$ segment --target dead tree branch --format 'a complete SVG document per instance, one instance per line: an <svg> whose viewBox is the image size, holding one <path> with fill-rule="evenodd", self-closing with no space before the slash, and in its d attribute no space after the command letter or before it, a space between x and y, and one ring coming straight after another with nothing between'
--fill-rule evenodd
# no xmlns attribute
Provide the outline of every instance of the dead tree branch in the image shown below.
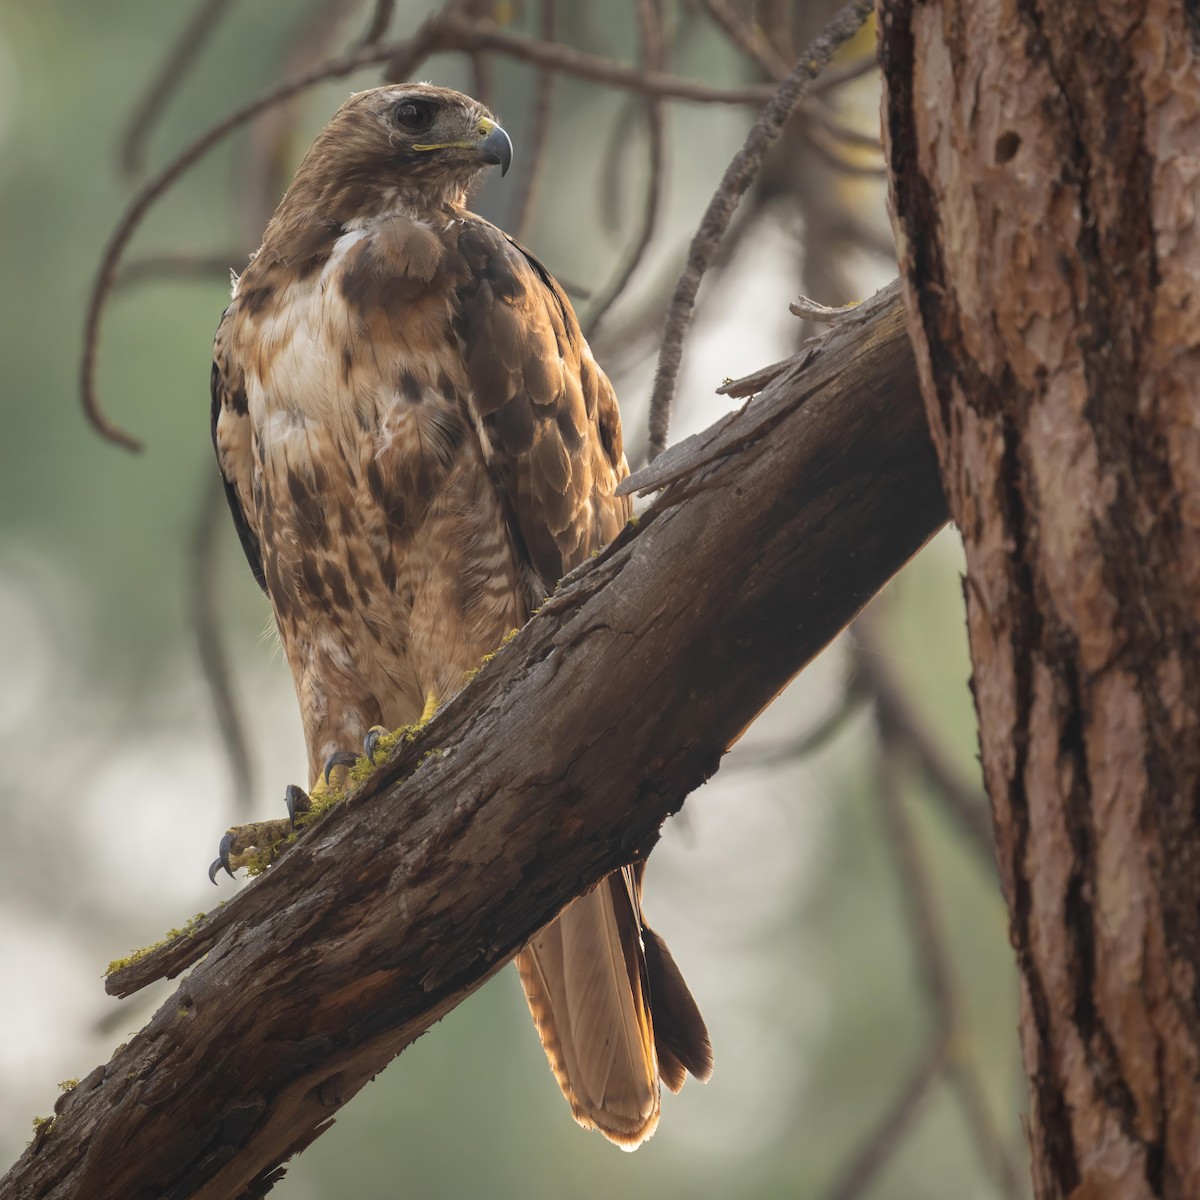
<svg viewBox="0 0 1200 1200"><path fill-rule="evenodd" d="M0 1183L0 1197L261 1197L283 1173L280 1165L327 1129L338 1109L410 1042L483 982L568 901L613 868L650 851L663 819L716 769L726 748L796 671L822 648L940 525L946 515L895 287L871 301L874 319L832 333L792 361L758 399L660 457L653 470L674 480L638 523L567 580L530 623L401 753L307 833L268 873L187 934L109 977L110 990L123 994L207 956L130 1042L61 1099L54 1123Z"/></svg>
<svg viewBox="0 0 1200 1200"><path fill-rule="evenodd" d="M850 0L830 21L775 92L746 136L746 141L730 163L707 208L689 248L686 266L678 281L669 308L650 403L648 458L654 460L667 445L671 406L682 359L683 342L687 334L700 285L742 196L756 177L762 161L786 123L838 49L858 31L873 10L872 0Z"/></svg>

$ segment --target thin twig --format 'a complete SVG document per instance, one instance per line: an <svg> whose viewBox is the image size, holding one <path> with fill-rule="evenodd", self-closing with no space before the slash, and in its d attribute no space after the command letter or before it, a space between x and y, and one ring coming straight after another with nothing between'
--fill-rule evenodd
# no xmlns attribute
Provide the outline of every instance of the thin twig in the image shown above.
<svg viewBox="0 0 1200 1200"><path fill-rule="evenodd" d="M834 170L845 175L884 180L887 175L886 165L881 159L876 162L860 162L847 158L838 139L818 123L805 125L804 134L812 149ZM877 153L881 153L880 146L868 142L869 147Z"/></svg>
<svg viewBox="0 0 1200 1200"><path fill-rule="evenodd" d="M933 1037L888 1107L865 1138L841 1176L825 1195L825 1200L852 1200L864 1194L881 1169L890 1159L906 1134L913 1125L945 1065L949 1049L944 1039Z"/></svg>
<svg viewBox="0 0 1200 1200"><path fill-rule="evenodd" d="M138 173L143 167L146 143L153 128L163 114L170 96L176 91L230 5L231 0L201 0L197 7L142 96L131 117L120 150L120 163L123 171L131 175Z"/></svg>
<svg viewBox="0 0 1200 1200"><path fill-rule="evenodd" d="M765 38L779 57L789 62L795 58L795 48L791 24L792 8L792 0L759 0L757 7L758 24Z"/></svg>
<svg viewBox="0 0 1200 1200"><path fill-rule="evenodd" d="M878 155L882 154L881 140L878 134L867 133L845 122L832 110L826 105L810 97L803 105L802 109L808 126L818 126L840 145L871 151Z"/></svg>
<svg viewBox="0 0 1200 1200"><path fill-rule="evenodd" d="M904 748L932 785L931 795L940 804L981 862L992 872L996 871L993 833L989 805L983 793L966 781L947 759L941 748L913 711L911 704L902 694L895 678L876 649L867 624L860 620L855 627L860 644L858 668L864 682L874 697L878 719L885 736Z"/></svg>
<svg viewBox="0 0 1200 1200"><path fill-rule="evenodd" d="M209 475L194 529L188 567L187 593L200 666L211 698L229 772L234 813L248 815L252 806L252 762L242 714L234 692L231 669L218 616L218 530L223 529L226 506L223 486L219 473L214 469Z"/></svg>
<svg viewBox="0 0 1200 1200"><path fill-rule="evenodd" d="M218 254L172 254L150 255L126 262L116 275L111 289L115 293L153 280L214 282L219 279L228 281L230 271L245 263L248 254L244 251L228 251Z"/></svg>
<svg viewBox="0 0 1200 1200"><path fill-rule="evenodd" d="M303 112L298 95L262 114L251 123L245 143L239 154L240 164L237 174L239 209L246 241L251 248L259 244L264 229L285 191L295 164L293 141ZM286 78L315 67L327 57L329 45L334 43L346 18L347 0L322 0L309 6L308 21L296 30L287 47L281 75Z"/></svg>
<svg viewBox="0 0 1200 1200"><path fill-rule="evenodd" d="M539 69L536 80L531 120L528 157L529 165L521 179L514 211L513 234L519 241L524 239L533 213L544 169L548 136L551 124L551 111L557 73L551 68L544 66ZM540 12L539 35L543 41L552 42L556 36L557 18L557 0L542 0Z"/></svg>
<svg viewBox="0 0 1200 1200"><path fill-rule="evenodd" d="M491 57L480 48L473 48L468 54L471 70L471 94L489 109L494 109L495 75ZM487 19L488 13L494 9L493 0L458 0L452 9L472 25Z"/></svg>
<svg viewBox="0 0 1200 1200"><path fill-rule="evenodd" d="M852 324L864 319L861 307L863 302L855 301L837 306L825 306L805 296L800 296L798 300L789 304L789 312L798 317L821 325Z"/></svg>
<svg viewBox="0 0 1200 1200"><path fill-rule="evenodd" d="M638 93L700 103L735 104L761 104L775 93L774 85L761 84L721 87L660 72L644 72L635 67L557 43L548 43L503 29L488 20L469 24L460 17L450 14L437 19L439 50L491 50L525 62L547 66L574 77Z"/></svg>
<svg viewBox="0 0 1200 1200"><path fill-rule="evenodd" d="M960 1052L951 1055L946 1067L947 1078L958 1097L959 1107L981 1162L1005 1200L1024 1200L1027 1190L1023 1182L1025 1175L1017 1155L1006 1144L997 1128L985 1094L978 1067Z"/></svg>
<svg viewBox="0 0 1200 1200"><path fill-rule="evenodd" d="M938 1035L950 1041L959 1037L960 1013L944 932L919 843L908 816L906 802L901 790L894 738L876 712L881 748L877 781L877 787L887 842L896 863L909 930L921 977L932 1006Z"/></svg>
<svg viewBox="0 0 1200 1200"><path fill-rule="evenodd" d="M361 48L374 46L381 41L390 26L395 6L395 0L375 0L370 22L360 44Z"/></svg>
<svg viewBox="0 0 1200 1200"><path fill-rule="evenodd" d="M638 235L632 250L591 311L585 333L588 339L592 338L608 310L623 293L643 260L655 234L663 197L663 182L666 171L666 144L665 117L661 99L647 96L645 107L649 158L649 175ZM636 12L641 46L640 59L643 67L648 73L662 69L664 59L663 18L661 0L636 0Z"/></svg>
<svg viewBox="0 0 1200 1200"><path fill-rule="evenodd" d="M1005 1147L992 1118L963 1027L962 1006L954 980L948 943L939 915L939 907L931 889L929 871L922 858L919 842L910 820L898 780L898 752L906 749L895 726L890 726L877 705L876 716L882 751L878 785L888 842L897 863L914 948L923 981L933 1007L938 1036L949 1050L943 1066L957 1093L962 1114L982 1165L1008 1200L1018 1200L1023 1195L1018 1167Z"/></svg>
<svg viewBox="0 0 1200 1200"><path fill-rule="evenodd" d="M749 132L742 148L734 156L709 204L689 250L687 264L677 284L669 310L650 405L648 458L653 459L666 447L669 429L670 411L682 357L682 349L701 282L740 199L754 179L765 156L799 102L842 44L852 38L873 11L873 0L851 0L831 19L778 89Z"/></svg>
<svg viewBox="0 0 1200 1200"><path fill-rule="evenodd" d="M743 21L725 0L703 0L704 8L712 19L725 33L734 46L758 66L766 78L779 81L787 75L790 66L789 61L777 52L774 47L763 35L759 29Z"/></svg>

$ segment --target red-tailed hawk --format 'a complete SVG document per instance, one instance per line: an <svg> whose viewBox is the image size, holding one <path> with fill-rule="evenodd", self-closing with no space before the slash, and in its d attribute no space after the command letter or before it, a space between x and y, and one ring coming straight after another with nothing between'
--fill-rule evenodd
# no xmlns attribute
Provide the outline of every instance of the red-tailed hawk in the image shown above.
<svg viewBox="0 0 1200 1200"><path fill-rule="evenodd" d="M613 491L628 473L615 394L583 338L568 299L544 266L518 243L465 208L468 187L484 165L510 165L510 139L481 105L459 93L426 85L403 85L358 93L342 106L307 153L218 327L212 375L213 437L236 526L252 570L270 599L298 695L308 751L309 789L321 788L328 764L344 765L375 729L415 724L448 698L509 630L523 624L560 577L610 540L630 517L630 502ZM678 1091L687 1072L706 1080L713 1062L705 1025L665 944L641 922L641 869L625 869L573 903L516 958L521 979L548 1058L577 1121L632 1149L653 1133L659 1115L659 1079ZM227 839L218 865L235 868L247 857Z"/></svg>

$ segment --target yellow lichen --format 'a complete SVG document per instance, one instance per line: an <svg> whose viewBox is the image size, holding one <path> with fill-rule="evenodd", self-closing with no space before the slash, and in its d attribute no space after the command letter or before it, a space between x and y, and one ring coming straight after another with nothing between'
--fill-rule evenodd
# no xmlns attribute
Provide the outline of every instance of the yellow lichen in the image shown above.
<svg viewBox="0 0 1200 1200"><path fill-rule="evenodd" d="M193 936L206 920L206 914L198 913L187 921L183 927L170 929L163 938L148 946L135 950L125 957L112 960L105 971L105 977L124 969L178 938L186 936Z"/></svg>
<svg viewBox="0 0 1200 1200"><path fill-rule="evenodd" d="M72 1078L59 1082L58 1087L61 1092L66 1093L78 1086L79 1082L79 1078Z"/></svg>
<svg viewBox="0 0 1200 1200"><path fill-rule="evenodd" d="M259 848L242 864L246 871L248 877L255 877L265 872L272 863L277 860L281 852L280 847L286 843L289 839L282 839L265 847ZM297 821L298 825L302 818L298 817Z"/></svg>

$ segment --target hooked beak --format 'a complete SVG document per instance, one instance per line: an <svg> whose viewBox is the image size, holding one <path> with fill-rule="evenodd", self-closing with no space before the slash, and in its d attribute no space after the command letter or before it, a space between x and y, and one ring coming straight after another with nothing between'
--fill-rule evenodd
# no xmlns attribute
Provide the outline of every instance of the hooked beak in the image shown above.
<svg viewBox="0 0 1200 1200"><path fill-rule="evenodd" d="M508 134L502 127L484 118L480 123L480 130L483 135L474 145L474 149L483 163L500 166L502 176L506 174L512 162L513 148Z"/></svg>

